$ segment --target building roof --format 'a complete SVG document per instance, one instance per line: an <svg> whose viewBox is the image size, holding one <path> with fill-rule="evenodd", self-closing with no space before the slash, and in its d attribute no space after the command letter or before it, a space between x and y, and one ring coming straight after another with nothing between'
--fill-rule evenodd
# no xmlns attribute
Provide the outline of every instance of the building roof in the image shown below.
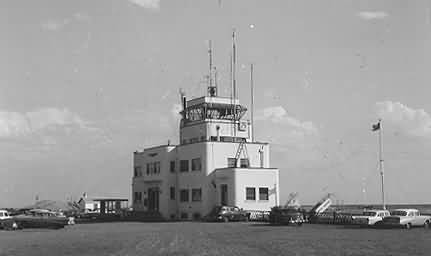
<svg viewBox="0 0 431 256"><path fill-rule="evenodd" d="M60 211L58 210L66 211L70 211L77 210L79 206L74 205L74 203L70 202L57 201L53 200L40 200L31 205L23 208L26 209L45 209L53 211Z"/></svg>

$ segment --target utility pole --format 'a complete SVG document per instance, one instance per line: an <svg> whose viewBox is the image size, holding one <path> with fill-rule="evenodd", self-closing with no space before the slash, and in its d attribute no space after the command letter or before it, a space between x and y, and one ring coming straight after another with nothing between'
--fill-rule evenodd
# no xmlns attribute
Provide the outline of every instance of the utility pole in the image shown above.
<svg viewBox="0 0 431 256"><path fill-rule="evenodd" d="M379 119L379 168L381 177L381 181L382 199L382 206L384 210L386 210L385 199L384 180L384 169L383 150L383 141L382 134L383 130L382 123L382 119Z"/></svg>

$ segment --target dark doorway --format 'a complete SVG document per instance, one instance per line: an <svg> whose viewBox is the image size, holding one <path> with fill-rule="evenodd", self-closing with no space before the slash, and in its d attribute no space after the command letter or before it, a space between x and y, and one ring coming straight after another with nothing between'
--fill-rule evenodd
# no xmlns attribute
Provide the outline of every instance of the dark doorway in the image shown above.
<svg viewBox="0 0 431 256"><path fill-rule="evenodd" d="M159 189L158 187L154 187L152 188L148 188L148 210L151 211L159 211Z"/></svg>
<svg viewBox="0 0 431 256"><path fill-rule="evenodd" d="M223 206L227 205L228 201L228 188L227 184L221 184L220 189L221 187L221 205Z"/></svg>

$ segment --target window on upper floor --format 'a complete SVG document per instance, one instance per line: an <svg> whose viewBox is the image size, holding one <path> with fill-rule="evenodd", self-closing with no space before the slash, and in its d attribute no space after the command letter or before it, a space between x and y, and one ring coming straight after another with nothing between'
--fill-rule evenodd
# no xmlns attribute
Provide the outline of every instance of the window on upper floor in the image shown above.
<svg viewBox="0 0 431 256"><path fill-rule="evenodd" d="M189 189L181 189L180 192L180 202L189 202Z"/></svg>
<svg viewBox="0 0 431 256"><path fill-rule="evenodd" d="M202 199L201 200L202 194L202 189L200 188L198 189L192 189L192 201L195 202L201 201Z"/></svg>
<svg viewBox="0 0 431 256"><path fill-rule="evenodd" d="M146 174L149 175L150 173L150 165L148 162L146 165Z"/></svg>
<svg viewBox="0 0 431 256"><path fill-rule="evenodd" d="M249 159L247 158L244 158L240 159L240 167L243 168L248 168L249 166Z"/></svg>
<svg viewBox="0 0 431 256"><path fill-rule="evenodd" d="M236 158L227 158L227 167L230 168L235 168L236 166Z"/></svg>
<svg viewBox="0 0 431 256"><path fill-rule="evenodd" d="M171 173L175 173L175 161L170 161L170 171Z"/></svg>
<svg viewBox="0 0 431 256"><path fill-rule="evenodd" d="M175 191L175 187L170 187L170 198L171 200L175 200L175 195L176 195Z"/></svg>
<svg viewBox="0 0 431 256"><path fill-rule="evenodd" d="M134 169L134 177L137 177L142 176L142 167L140 166L135 166Z"/></svg>
<svg viewBox="0 0 431 256"><path fill-rule="evenodd" d="M260 187L259 190L259 200L269 200L269 191L267 187Z"/></svg>
<svg viewBox="0 0 431 256"><path fill-rule="evenodd" d="M246 200L256 200L256 195L255 190L257 190L253 187L246 187Z"/></svg>
<svg viewBox="0 0 431 256"><path fill-rule="evenodd" d="M160 165L161 167L160 161L156 161L158 162L154 162L154 174L160 174L160 169L161 169Z"/></svg>
<svg viewBox="0 0 431 256"><path fill-rule="evenodd" d="M194 158L196 159L192 159L192 171L200 171L202 167L201 160L201 158Z"/></svg>
<svg viewBox="0 0 431 256"><path fill-rule="evenodd" d="M189 170L189 161L187 160L181 160L180 163L180 172L188 172Z"/></svg>

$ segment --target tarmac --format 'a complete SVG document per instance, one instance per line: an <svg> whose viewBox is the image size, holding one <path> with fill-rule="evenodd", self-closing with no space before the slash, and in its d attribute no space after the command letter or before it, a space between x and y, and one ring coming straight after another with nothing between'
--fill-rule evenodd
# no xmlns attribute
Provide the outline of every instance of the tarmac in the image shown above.
<svg viewBox="0 0 431 256"><path fill-rule="evenodd" d="M169 222L165 223L115 222L109 223L80 224L57 230L31 229L15 231L0 231L0 255L109 255L113 256L134 255L245 255L249 256L276 255L406 255L428 255L431 250L431 229L418 228L410 230L396 229L383 230L354 228L334 225L306 224L300 227L292 226L275 226L264 223L245 222L240 223Z"/></svg>

